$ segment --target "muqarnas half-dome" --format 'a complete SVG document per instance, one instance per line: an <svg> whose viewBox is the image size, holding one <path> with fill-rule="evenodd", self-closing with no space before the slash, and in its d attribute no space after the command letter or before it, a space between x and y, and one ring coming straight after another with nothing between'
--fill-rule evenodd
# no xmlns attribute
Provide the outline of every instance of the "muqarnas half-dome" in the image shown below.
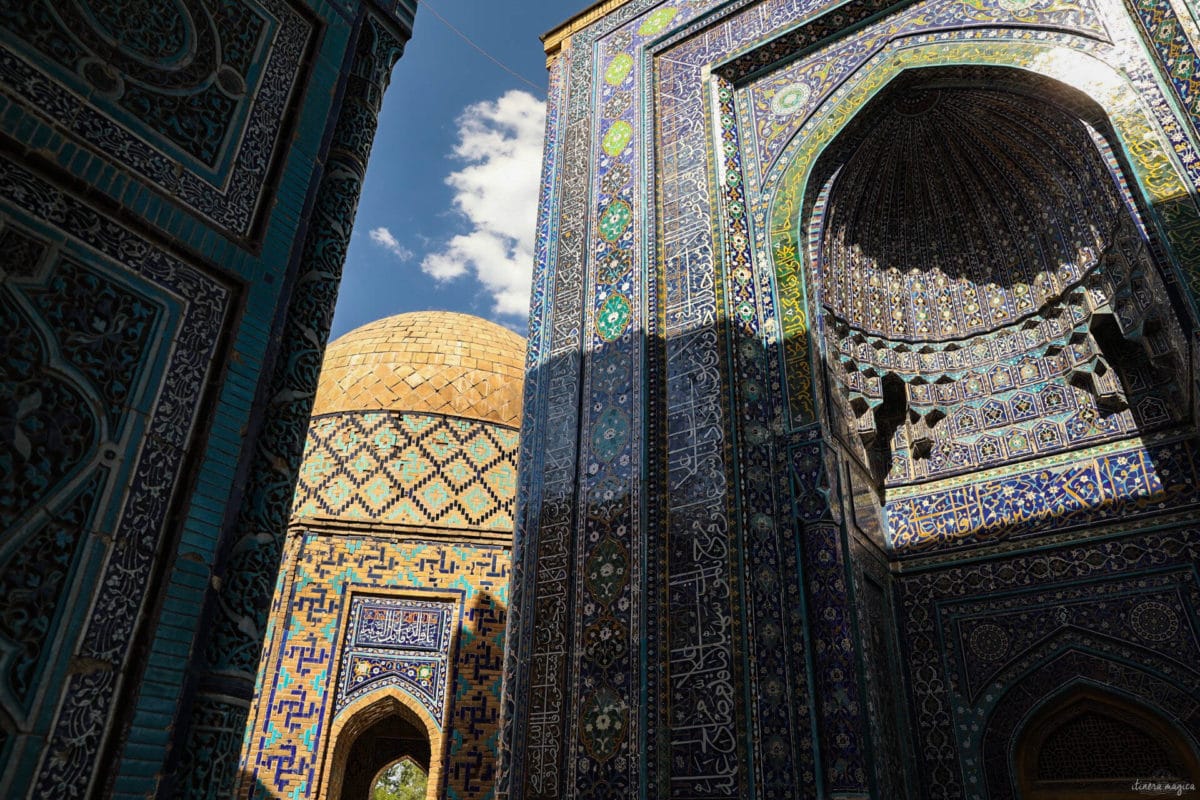
<svg viewBox="0 0 1200 800"><path fill-rule="evenodd" d="M516 481L516 466L525 351L525 339L498 325L469 315L447 312L416 312L380 319L342 336L328 347L315 401L293 511L295 517L336 519L347 522L458 530L512 531Z"/></svg>

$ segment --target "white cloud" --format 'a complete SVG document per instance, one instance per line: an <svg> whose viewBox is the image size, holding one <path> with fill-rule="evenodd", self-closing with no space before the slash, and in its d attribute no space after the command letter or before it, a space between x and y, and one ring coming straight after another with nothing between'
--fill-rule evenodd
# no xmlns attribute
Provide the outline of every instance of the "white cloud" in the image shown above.
<svg viewBox="0 0 1200 800"><path fill-rule="evenodd" d="M394 255L402 261L407 261L413 257L413 251L401 245L387 227L378 227L369 231L369 236L372 241L388 250Z"/></svg>
<svg viewBox="0 0 1200 800"><path fill-rule="evenodd" d="M524 315L528 312L545 111L543 102L527 92L512 90L491 102L485 101L467 107L458 120L459 142L452 153L466 165L448 175L444 182L454 190L454 206L470 226L470 231L452 237L440 250L427 255L421 263L422 271L442 282L471 273L493 298L493 312L503 315Z"/></svg>

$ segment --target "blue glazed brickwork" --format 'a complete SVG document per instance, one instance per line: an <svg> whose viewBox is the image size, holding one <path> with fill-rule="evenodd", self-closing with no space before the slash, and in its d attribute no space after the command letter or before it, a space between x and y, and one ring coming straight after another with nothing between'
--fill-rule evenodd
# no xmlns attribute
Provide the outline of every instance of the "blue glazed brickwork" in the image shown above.
<svg viewBox="0 0 1200 800"><path fill-rule="evenodd" d="M6 657L0 694L0 794L7 796L222 797L235 768L251 681L223 684L213 696L196 698L205 668L191 662L204 649L196 634L213 614L205 609L233 538L229 530L247 478L252 452L283 452L261 435L275 417L261 405L275 364L297 334L281 330L304 268L335 275L336 248L319 267L305 266L302 231L313 230L314 208L330 206L346 236L359 181L324 182L336 98L351 81L356 33L369 15L363 3L346 8L284 0L147 0L130 3L91 0L67 3L0 3L0 251L0 312L7 320L0 395L6 420L0 483L0 580L11 582L34 568L43 577L36 590L6 593L1 636L20 645L20 657ZM375 20L399 50L411 30L412 6L400 3ZM329 282L302 313L333 309L336 281ZM359 115L353 148L362 161L370 143ZM387 68L368 90L377 110ZM12 713L31 690L41 693L28 712ZM183 756L207 753L195 778ZM272 581L277 566L264 560L258 569Z"/></svg>
<svg viewBox="0 0 1200 800"><path fill-rule="evenodd" d="M303 241L296 243L301 274L297 276L297 289L282 315L282 334L274 368L266 385L270 400L263 412L259 443L248 463L249 483L225 542L227 556L219 589L207 598L212 622L201 643L204 671L234 683L240 696L230 703L230 691L202 693L199 700L226 709L231 728L221 734L219 766L202 758L210 732L193 731L180 749L179 780L173 791L180 798L232 792L239 751L226 745L244 725L275 579L322 356L327 342L341 271L382 99L394 62L400 57L407 32L399 33L366 12L359 17L350 74L344 77L348 89L333 125L330 152L314 196L312 214Z"/></svg>
<svg viewBox="0 0 1200 800"><path fill-rule="evenodd" d="M523 340L490 322L450 312L415 312L374 321L338 339L326 353L307 438L284 549L285 558L271 601L235 795L247 798L339 796L367 790L378 771L406 754L422 765L432 794L481 800L494 795L501 660L503 656L518 434L502 422L519 417ZM409 734L379 733L392 741L406 739L402 752L382 753L372 732L396 725ZM226 629L216 644L223 647L234 635ZM399 380L405 375L422 374L419 381ZM455 409L463 417L434 412Z"/></svg>
<svg viewBox="0 0 1200 800"><path fill-rule="evenodd" d="M346 412L315 417L307 439L292 513L304 517L335 517L375 522L442 526L458 529L511 531L516 484L518 432L505 427L440 415L405 413Z"/></svg>

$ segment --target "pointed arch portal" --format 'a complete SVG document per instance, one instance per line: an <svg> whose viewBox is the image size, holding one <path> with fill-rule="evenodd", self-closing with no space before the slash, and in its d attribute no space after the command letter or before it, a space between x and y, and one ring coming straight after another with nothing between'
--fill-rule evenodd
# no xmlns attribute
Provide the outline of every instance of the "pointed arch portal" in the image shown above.
<svg viewBox="0 0 1200 800"><path fill-rule="evenodd" d="M1147 796L1148 790L1138 785L1191 783L1192 776L1200 775L1200 763L1178 730L1152 710L1100 689L1082 687L1038 709L1021 734L1013 758L1023 800L1120 800Z"/></svg>
<svg viewBox="0 0 1200 800"><path fill-rule="evenodd" d="M386 687L359 699L340 713L334 726L331 744L327 751L321 800L369 800L376 780L383 770L403 759L409 759L427 775L426 798L439 797L442 774L443 738L436 724L411 696L393 687Z"/></svg>

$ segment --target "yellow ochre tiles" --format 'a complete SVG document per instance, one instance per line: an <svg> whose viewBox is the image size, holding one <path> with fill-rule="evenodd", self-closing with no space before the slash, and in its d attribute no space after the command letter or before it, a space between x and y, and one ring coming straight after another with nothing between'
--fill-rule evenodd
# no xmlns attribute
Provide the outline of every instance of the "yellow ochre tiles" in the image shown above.
<svg viewBox="0 0 1200 800"><path fill-rule="evenodd" d="M352 331L330 345L321 376L293 506L294 516L481 531L512 531L518 436L525 344L520 336L485 320L449 312L419 312L386 318Z"/></svg>
<svg viewBox="0 0 1200 800"><path fill-rule="evenodd" d="M524 372L525 342L522 337L496 324L472 316L450 312L414 312L381 319L350 332L328 346L312 415L316 416L345 411L404 411L442 414L513 426L519 425Z"/></svg>

